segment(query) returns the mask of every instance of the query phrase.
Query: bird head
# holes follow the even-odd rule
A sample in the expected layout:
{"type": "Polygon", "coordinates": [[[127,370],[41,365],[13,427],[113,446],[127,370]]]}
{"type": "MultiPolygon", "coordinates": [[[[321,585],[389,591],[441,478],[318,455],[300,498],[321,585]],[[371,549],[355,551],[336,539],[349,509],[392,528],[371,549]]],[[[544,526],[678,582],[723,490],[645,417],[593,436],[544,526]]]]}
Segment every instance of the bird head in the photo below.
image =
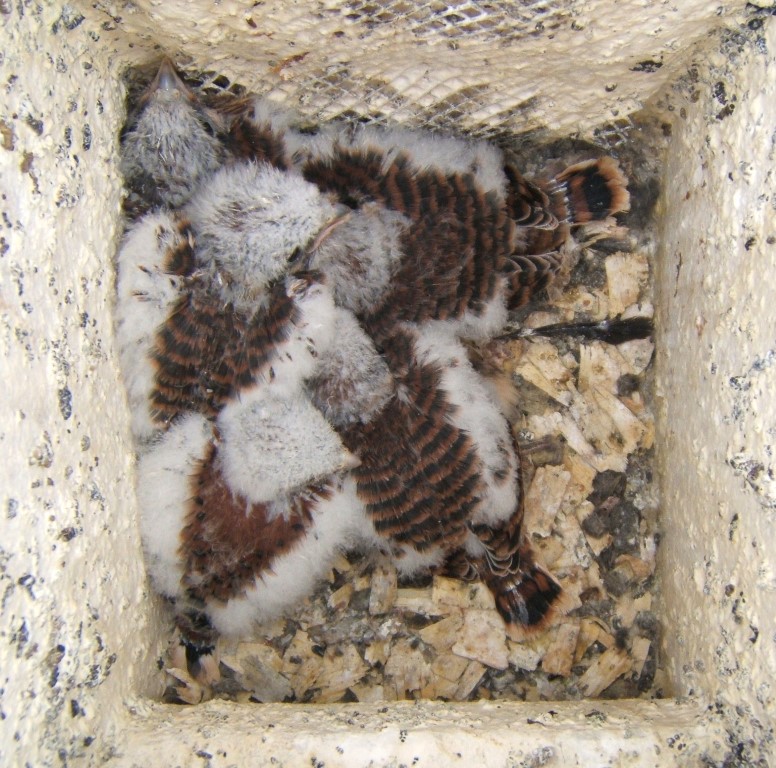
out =
{"type": "Polygon", "coordinates": [[[225,126],[216,111],[207,108],[194,91],[185,84],[170,59],[165,59],[153,80],[141,96],[135,108],[129,116],[122,136],[121,169],[130,190],[146,200],[148,207],[162,206],[175,208],[184,204],[202,182],[224,162],[225,150],[218,136],[225,126]]]}
{"type": "Polygon", "coordinates": [[[218,417],[217,424],[221,439],[219,447],[219,462],[226,481],[232,491],[240,494],[253,503],[269,502],[283,494],[297,491],[312,483],[321,481],[336,473],[345,472],[359,465],[359,459],[347,450],[334,430],[321,414],[300,392],[281,395],[260,386],[241,392],[238,398],[227,404],[218,417]]]}
{"type": "Polygon", "coordinates": [[[241,309],[251,309],[266,296],[269,286],[283,276],[299,268],[299,256],[307,251],[308,244],[340,216],[340,210],[318,188],[294,172],[283,171],[264,163],[236,163],[220,170],[197,194],[186,209],[194,230],[197,247],[197,259],[200,264],[220,275],[230,292],[228,299],[241,309]]]}
{"type": "Polygon", "coordinates": [[[304,255],[304,268],[322,271],[326,276],[338,304],[358,314],[374,309],[382,299],[401,263],[404,254],[402,238],[409,225],[409,220],[399,213],[375,203],[366,203],[355,210],[339,205],[335,216],[319,232],[304,255]]]}

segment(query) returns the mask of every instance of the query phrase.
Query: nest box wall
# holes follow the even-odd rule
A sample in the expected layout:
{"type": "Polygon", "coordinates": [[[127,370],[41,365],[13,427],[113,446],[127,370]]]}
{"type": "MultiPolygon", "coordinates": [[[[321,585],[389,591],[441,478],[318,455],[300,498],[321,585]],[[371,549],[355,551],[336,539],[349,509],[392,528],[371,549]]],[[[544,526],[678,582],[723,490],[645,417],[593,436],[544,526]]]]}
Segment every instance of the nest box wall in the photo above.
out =
{"type": "Polygon", "coordinates": [[[598,0],[475,3],[325,2],[244,4],[236,2],[1,3],[0,111],[0,347],[5,387],[0,419],[2,505],[0,667],[0,755],[4,764],[187,765],[199,754],[218,764],[269,764],[278,756],[347,764],[456,760],[473,765],[592,763],[648,765],[763,757],[771,753],[776,651],[773,458],[774,314],[770,279],[775,261],[773,176],[776,85],[776,24],[765,15],[742,17],[745,2],[615,3],[598,0]],[[127,66],[159,57],[165,51],[193,69],[211,67],[245,87],[291,103],[315,120],[346,113],[493,136],[505,132],[589,136],[661,95],[675,117],[661,204],[663,243],[656,257],[658,425],[664,528],[661,556],[667,642],[677,688],[690,703],[584,703],[554,707],[510,705],[401,705],[384,712],[364,707],[238,709],[219,701],[182,711],[155,704],[150,674],[160,651],[163,623],[144,573],[136,521],[129,419],[112,342],[113,259],[121,227],[117,137],[125,116],[121,74],[127,66]],[[742,31],[715,35],[721,26],[742,31]]]}

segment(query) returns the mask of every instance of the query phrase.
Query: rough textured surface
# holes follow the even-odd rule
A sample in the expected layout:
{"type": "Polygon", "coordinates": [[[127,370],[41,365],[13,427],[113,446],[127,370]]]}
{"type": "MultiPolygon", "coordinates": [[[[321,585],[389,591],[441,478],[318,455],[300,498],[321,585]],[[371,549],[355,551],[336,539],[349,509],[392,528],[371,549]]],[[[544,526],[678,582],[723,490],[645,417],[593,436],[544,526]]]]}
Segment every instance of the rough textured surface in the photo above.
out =
{"type": "Polygon", "coordinates": [[[103,26],[102,36],[112,41],[126,58],[143,62],[156,45],[196,71],[207,65],[250,90],[291,104],[316,121],[347,114],[423,126],[486,134],[539,132],[567,136],[621,119],[640,107],[644,100],[683,71],[689,47],[746,5],[740,0],[709,4],[707,0],[655,3],[644,0],[616,4],[606,0],[501,0],[485,3],[463,0],[416,3],[405,0],[308,0],[292,4],[279,0],[250,4],[224,0],[215,9],[209,0],[160,2],[153,0],[126,2],[77,3],[103,26]]]}
{"type": "Polygon", "coordinates": [[[667,623],[675,628],[668,638],[668,655],[673,661],[673,676],[682,693],[706,696],[712,704],[732,717],[731,739],[741,762],[774,753],[773,713],[776,708],[776,561],[774,557],[774,525],[776,521],[775,440],[776,349],[773,276],[776,265],[776,149],[776,19],[759,16],[752,19],[745,34],[725,34],[721,46],[681,83],[670,103],[679,115],[666,165],[664,243],[658,262],[658,387],[660,463],[664,507],[661,558],[667,623]]]}
{"type": "Polygon", "coordinates": [[[483,702],[457,707],[426,702],[396,704],[390,707],[373,704],[343,705],[336,708],[269,705],[259,708],[240,707],[224,702],[210,702],[200,707],[172,709],[143,703],[128,720],[125,743],[110,768],[162,768],[166,766],[210,765],[214,768],[246,764],[291,768],[295,766],[357,766],[367,768],[398,768],[402,766],[481,766],[485,768],[528,768],[576,766],[658,768],[722,765],[724,728],[718,717],[700,712],[696,706],[676,703],[584,702],[548,707],[534,704],[498,704],[483,702]]]}
{"type": "Polygon", "coordinates": [[[156,601],[146,586],[135,519],[132,458],[127,449],[128,416],[113,350],[112,306],[113,282],[112,260],[119,223],[120,181],[116,168],[116,129],[123,118],[121,93],[110,84],[113,76],[109,60],[81,26],[82,19],[57,5],[2,4],[0,80],[3,84],[0,130],[0,363],[3,371],[3,405],[0,414],[0,514],[1,670],[0,763],[49,765],[92,754],[96,760],[110,752],[111,734],[129,691],[151,691],[146,674],[153,666],[155,634],[151,627],[156,601]]]}
{"type": "MultiPolygon", "coordinates": [[[[112,753],[119,765],[327,763],[389,765],[412,762],[536,766],[556,764],[765,765],[773,754],[768,715],[773,708],[775,573],[769,446],[774,368],[768,366],[773,340],[771,273],[773,269],[772,141],[776,32],[767,12],[752,18],[707,65],[701,62],[672,105],[677,121],[666,181],[666,247],[660,262],[659,381],[664,401],[659,423],[665,498],[663,558],[665,616],[676,628],[668,648],[678,686],[698,699],[698,705],[608,703],[561,705],[347,705],[335,707],[242,707],[217,702],[188,710],[148,704],[147,655],[156,656],[162,627],[144,583],[135,519],[128,417],[117,374],[111,334],[112,259],[119,220],[116,138],[123,119],[119,78],[125,66],[149,58],[158,40],[189,57],[194,68],[221,55],[234,80],[261,91],[245,73],[265,72],[258,59],[240,65],[250,51],[270,51],[277,67],[298,53],[287,37],[277,49],[242,4],[221,2],[217,14],[180,3],[39,4],[0,1],[0,83],[0,184],[0,357],[6,377],[0,424],[2,509],[0,763],[11,765],[100,765],[112,753]]],[[[542,110],[524,109],[525,126],[563,132],[609,123],[616,107],[620,117],[677,75],[694,38],[709,35],[745,3],[645,3],[582,2],[552,4],[569,12],[554,40],[536,37],[548,57],[510,53],[534,86],[506,105],[536,96],[542,110]],[[592,58],[610,53],[634,88],[606,90],[611,69],[586,72],[580,46],[559,47],[601,31],[609,46],[587,45],[592,58]],[[653,73],[631,67],[663,56],[666,63],[653,73]],[[550,79],[571,72],[572,89],[550,79]],[[651,44],[658,26],[664,42],[651,44]]],[[[348,28],[337,52],[353,52],[360,34],[371,53],[370,21],[348,28]]],[[[419,72],[434,71],[440,50],[424,41],[419,72]]],[[[272,76],[301,82],[292,58],[272,76]]],[[[321,60],[333,50],[325,39],[321,60]]],[[[750,4],[773,9],[768,0],[750,4]]],[[[454,108],[444,124],[456,123],[454,108]]]]}

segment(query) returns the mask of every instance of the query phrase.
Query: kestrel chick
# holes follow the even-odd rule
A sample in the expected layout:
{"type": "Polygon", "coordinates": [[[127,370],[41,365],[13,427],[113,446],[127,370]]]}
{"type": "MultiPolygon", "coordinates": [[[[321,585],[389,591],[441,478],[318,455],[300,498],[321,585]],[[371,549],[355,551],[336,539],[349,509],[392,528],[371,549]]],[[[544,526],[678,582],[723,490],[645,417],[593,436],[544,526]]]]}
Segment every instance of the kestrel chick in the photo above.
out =
{"type": "Polygon", "coordinates": [[[221,166],[226,156],[224,146],[217,136],[224,126],[217,112],[208,108],[182,80],[169,59],[164,59],[156,76],[141,97],[129,116],[122,136],[120,165],[129,195],[125,207],[129,218],[136,218],[154,207],[178,208],[188,200],[203,181],[221,166]]]}

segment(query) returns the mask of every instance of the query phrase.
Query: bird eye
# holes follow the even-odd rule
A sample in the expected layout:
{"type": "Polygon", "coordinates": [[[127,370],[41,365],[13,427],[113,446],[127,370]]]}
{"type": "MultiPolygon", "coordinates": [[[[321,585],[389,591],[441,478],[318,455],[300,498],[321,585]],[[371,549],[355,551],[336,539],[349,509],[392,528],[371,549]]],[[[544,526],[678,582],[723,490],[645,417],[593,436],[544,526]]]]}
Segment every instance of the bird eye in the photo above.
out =
{"type": "Polygon", "coordinates": [[[288,259],[288,264],[294,264],[300,260],[303,253],[302,247],[296,246],[290,255],[288,259]]]}

